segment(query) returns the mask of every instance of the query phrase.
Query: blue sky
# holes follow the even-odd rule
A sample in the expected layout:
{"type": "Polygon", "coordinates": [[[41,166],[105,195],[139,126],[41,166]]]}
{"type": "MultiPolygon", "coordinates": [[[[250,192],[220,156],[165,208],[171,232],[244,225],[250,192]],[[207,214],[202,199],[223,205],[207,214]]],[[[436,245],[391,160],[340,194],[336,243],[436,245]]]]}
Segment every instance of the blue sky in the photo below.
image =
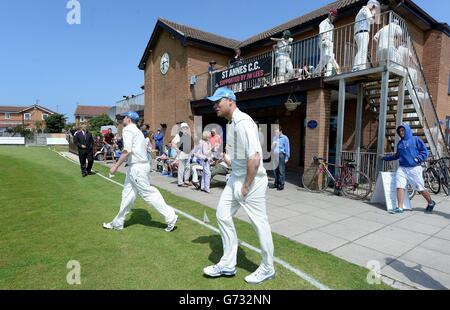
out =
{"type": "MultiPolygon", "coordinates": [[[[72,121],[76,103],[91,105],[112,105],[124,95],[141,93],[140,87],[143,83],[143,72],[137,69],[138,64],[158,16],[235,39],[243,39],[315,9],[333,1],[329,0],[279,0],[275,1],[261,0],[229,0],[223,1],[209,0],[166,0],[162,1],[138,0],[78,0],[81,4],[81,25],[69,25],[66,21],[68,0],[0,0],[0,105],[32,105],[38,100],[41,105],[67,115],[72,121]]],[[[415,0],[418,4],[439,21],[450,23],[450,1],[432,0],[415,0]]]]}

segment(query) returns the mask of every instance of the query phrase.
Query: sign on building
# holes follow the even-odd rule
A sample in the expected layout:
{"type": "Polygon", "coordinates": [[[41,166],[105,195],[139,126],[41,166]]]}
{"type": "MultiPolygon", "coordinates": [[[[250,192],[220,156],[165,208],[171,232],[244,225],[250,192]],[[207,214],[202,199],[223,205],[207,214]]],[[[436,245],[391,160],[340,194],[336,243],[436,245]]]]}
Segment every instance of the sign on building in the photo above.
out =
{"type": "Polygon", "coordinates": [[[244,62],[240,65],[231,67],[226,70],[215,73],[215,87],[221,87],[244,82],[252,80],[257,79],[263,78],[271,75],[272,71],[272,57],[268,57],[248,62],[244,62]]]}

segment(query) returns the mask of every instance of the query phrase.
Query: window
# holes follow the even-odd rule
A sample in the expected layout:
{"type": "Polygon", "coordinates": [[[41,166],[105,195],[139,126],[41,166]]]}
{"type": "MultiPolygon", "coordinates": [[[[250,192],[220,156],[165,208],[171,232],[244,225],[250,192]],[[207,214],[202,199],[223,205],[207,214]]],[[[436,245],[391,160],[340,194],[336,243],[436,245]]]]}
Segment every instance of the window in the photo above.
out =
{"type": "Polygon", "coordinates": [[[85,116],[80,116],[80,122],[85,122],[85,116]]]}
{"type": "Polygon", "coordinates": [[[11,119],[11,113],[5,113],[5,119],[11,119]]]}
{"type": "Polygon", "coordinates": [[[42,116],[42,120],[46,120],[47,119],[49,115],[47,114],[43,114],[42,116]]]}
{"type": "Polygon", "coordinates": [[[31,114],[29,113],[24,113],[24,120],[31,120],[31,114]]]}
{"type": "Polygon", "coordinates": [[[448,88],[448,95],[450,95],[450,73],[449,71],[449,75],[448,88]]]}

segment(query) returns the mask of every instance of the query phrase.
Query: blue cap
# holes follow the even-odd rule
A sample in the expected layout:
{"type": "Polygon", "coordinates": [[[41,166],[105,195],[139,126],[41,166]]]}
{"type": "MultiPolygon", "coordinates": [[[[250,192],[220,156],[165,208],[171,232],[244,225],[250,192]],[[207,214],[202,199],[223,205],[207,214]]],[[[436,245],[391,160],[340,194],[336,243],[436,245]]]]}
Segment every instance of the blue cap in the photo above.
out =
{"type": "Polygon", "coordinates": [[[138,122],[140,117],[139,118],[139,114],[134,111],[128,111],[130,112],[122,113],[121,116],[124,117],[129,117],[132,121],[136,123],[138,122]]]}
{"type": "Polygon", "coordinates": [[[222,98],[226,98],[236,101],[236,96],[234,92],[233,91],[226,87],[221,87],[216,90],[213,96],[207,97],[208,100],[215,102],[221,100],[222,98]]]}

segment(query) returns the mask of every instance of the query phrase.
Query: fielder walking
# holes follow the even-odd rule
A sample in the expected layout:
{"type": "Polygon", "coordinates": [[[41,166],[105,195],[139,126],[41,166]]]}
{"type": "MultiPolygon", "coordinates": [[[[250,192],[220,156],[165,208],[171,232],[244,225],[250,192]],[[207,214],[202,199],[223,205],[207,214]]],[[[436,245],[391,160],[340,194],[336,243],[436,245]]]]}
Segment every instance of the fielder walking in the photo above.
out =
{"type": "Polygon", "coordinates": [[[321,22],[319,26],[319,31],[321,40],[320,49],[320,61],[316,69],[315,75],[321,75],[325,68],[325,76],[327,77],[333,75],[333,67],[336,71],[337,74],[340,69],[338,64],[335,59],[334,48],[334,37],[333,39],[334,31],[334,27],[333,23],[338,15],[338,12],[335,8],[329,11],[328,18],[321,22]]]}
{"type": "Polygon", "coordinates": [[[178,217],[172,207],[168,206],[158,189],[150,185],[149,181],[150,167],[147,152],[147,144],[143,134],[136,125],[139,120],[139,115],[132,111],[121,115],[125,117],[122,123],[125,127],[123,131],[123,149],[122,154],[118,162],[111,167],[110,174],[114,175],[122,164],[128,159],[128,169],[122,194],[122,200],[119,212],[112,222],[102,224],[105,229],[123,230],[125,218],[129,212],[139,194],[148,205],[152,205],[158,212],[164,216],[167,226],[166,231],[171,232],[175,227],[178,217]]]}
{"type": "Polygon", "coordinates": [[[236,94],[227,88],[220,88],[208,99],[214,102],[214,108],[218,116],[226,118],[229,122],[227,130],[226,152],[224,159],[232,168],[232,174],[223,192],[219,201],[216,214],[223,243],[223,256],[218,264],[204,268],[204,273],[211,277],[232,276],[236,274],[238,239],[233,221],[233,217],[241,206],[248,215],[260,241],[262,261],[257,270],[245,278],[246,283],[257,284],[275,277],[275,271],[273,261],[273,253],[274,249],[271,231],[266,211],[266,193],[268,182],[266,171],[263,166],[262,149],[259,139],[258,128],[250,116],[242,112],[236,107],[236,94]]]}

